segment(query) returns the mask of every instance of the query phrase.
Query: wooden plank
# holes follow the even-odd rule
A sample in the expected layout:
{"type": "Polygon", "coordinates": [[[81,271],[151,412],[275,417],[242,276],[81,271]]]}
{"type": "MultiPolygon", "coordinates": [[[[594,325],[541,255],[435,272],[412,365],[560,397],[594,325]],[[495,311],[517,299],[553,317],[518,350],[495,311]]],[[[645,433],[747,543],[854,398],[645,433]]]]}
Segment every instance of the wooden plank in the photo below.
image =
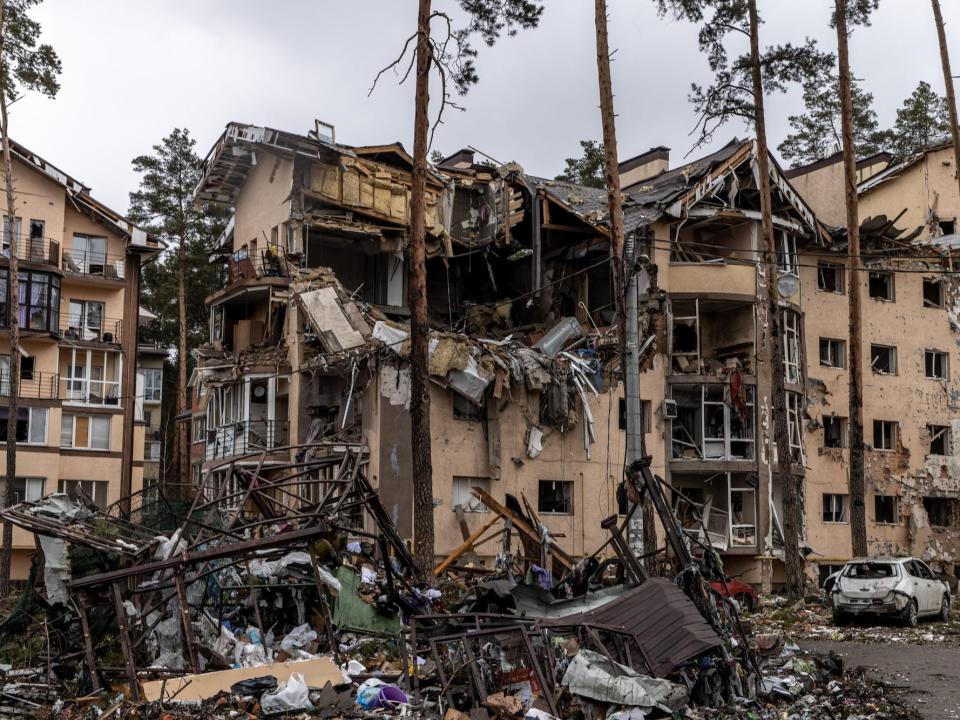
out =
{"type": "MultiPolygon", "coordinates": [[[[475,487],[470,491],[491,510],[501,516],[510,520],[517,531],[539,546],[540,540],[540,535],[527,521],[497,501],[488,493],[482,489],[475,487]]],[[[572,557],[554,543],[551,548],[555,558],[566,570],[572,569],[575,564],[572,557]]]]}
{"type": "Polygon", "coordinates": [[[462,555],[472,547],[475,541],[479,538],[491,527],[502,518],[498,515],[474,532],[443,561],[433,569],[433,573],[436,577],[440,575],[462,555]]]}
{"type": "Polygon", "coordinates": [[[137,702],[140,698],[140,689],[134,661],[132,645],[130,639],[127,619],[120,588],[117,583],[112,583],[112,589],[115,611],[117,618],[120,642],[124,657],[127,676],[130,683],[131,698],[137,702]]]}

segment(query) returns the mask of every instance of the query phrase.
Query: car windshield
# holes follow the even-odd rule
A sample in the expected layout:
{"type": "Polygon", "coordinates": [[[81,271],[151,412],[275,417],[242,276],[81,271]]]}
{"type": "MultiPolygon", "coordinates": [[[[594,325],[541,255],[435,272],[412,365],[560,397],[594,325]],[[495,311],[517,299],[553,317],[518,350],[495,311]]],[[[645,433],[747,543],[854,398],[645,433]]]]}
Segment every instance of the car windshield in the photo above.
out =
{"type": "Polygon", "coordinates": [[[849,564],[844,574],[846,577],[860,579],[879,579],[895,577],[898,575],[895,565],[891,563],[871,562],[857,563],[849,564]]]}

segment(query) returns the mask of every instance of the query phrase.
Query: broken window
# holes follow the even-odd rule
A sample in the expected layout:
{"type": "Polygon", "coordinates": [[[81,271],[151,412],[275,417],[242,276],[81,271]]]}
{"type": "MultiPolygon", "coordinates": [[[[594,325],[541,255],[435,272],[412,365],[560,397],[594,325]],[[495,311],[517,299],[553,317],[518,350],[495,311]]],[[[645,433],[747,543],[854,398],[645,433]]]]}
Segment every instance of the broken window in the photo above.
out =
{"type": "Polygon", "coordinates": [[[673,368],[675,372],[688,373],[699,373],[699,323],[697,301],[692,301],[674,301],[673,306],[672,345],[673,368]]]}
{"type": "Polygon", "coordinates": [[[944,293],[943,284],[940,279],[932,278],[924,278],[922,287],[923,299],[923,304],[925,307],[940,308],[944,307],[944,293]]]}
{"type": "MultiPolygon", "coordinates": [[[[652,425],[651,410],[651,403],[647,400],[641,400],[642,432],[646,434],[650,433],[652,425]]],[[[627,430],[626,411],[626,402],[624,398],[620,398],[618,406],[619,426],[620,430],[627,430]]]]}
{"type": "Polygon", "coordinates": [[[787,231],[780,230],[778,233],[778,268],[781,273],[794,275],[798,275],[796,237],[787,231]]]}
{"type": "Polygon", "coordinates": [[[955,234],[956,230],[956,219],[948,220],[941,219],[938,224],[943,235],[950,235],[955,234]]]}
{"type": "Polygon", "coordinates": [[[29,477],[16,477],[11,488],[12,495],[11,504],[15,504],[23,502],[31,502],[39,500],[44,496],[44,492],[45,478],[29,477]]]}
{"type": "Polygon", "coordinates": [[[800,393],[786,392],[786,405],[788,425],[788,431],[790,451],[790,456],[792,460],[797,462],[802,461],[802,432],[800,420],[800,414],[801,398],[800,393]]]}
{"type": "Polygon", "coordinates": [[[951,455],[950,429],[948,426],[932,425],[928,425],[927,428],[930,435],[930,443],[929,454],[945,456],[951,455]]]}
{"type": "Polygon", "coordinates": [[[840,571],[844,568],[844,564],[817,563],[818,581],[818,587],[824,588],[827,578],[828,578],[835,573],[840,571]]]}
{"type": "Polygon", "coordinates": [[[452,508],[454,509],[459,505],[466,512],[488,512],[488,508],[477,498],[471,492],[472,488],[477,487],[489,493],[490,489],[490,479],[482,477],[453,476],[452,499],[452,508]]]}
{"type": "Polygon", "coordinates": [[[898,424],[896,421],[880,420],[873,420],[873,450],[894,450],[896,445],[898,424]]]}
{"type": "Polygon", "coordinates": [[[824,448],[842,448],[845,446],[847,434],[846,429],[846,418],[835,416],[825,416],[822,418],[824,434],[824,448]]]}
{"type": "Polygon", "coordinates": [[[786,310],[784,314],[784,353],[785,375],[786,383],[799,384],[801,380],[800,368],[801,364],[800,339],[800,315],[794,311],[786,310]]]}
{"type": "Polygon", "coordinates": [[[109,483],[107,481],[77,480],[60,480],[58,491],[66,494],[75,501],[83,498],[93,502],[96,506],[102,510],[107,507],[108,489],[109,483]]]}
{"type": "Polygon", "coordinates": [[[893,273],[885,271],[871,271],[869,275],[869,297],[886,301],[894,301],[894,278],[893,273]]]}
{"type": "Polygon", "coordinates": [[[754,460],[754,387],[741,384],[735,396],[729,398],[723,384],[704,385],[678,385],[673,387],[673,399],[676,404],[676,417],[672,421],[672,455],[674,459],[754,460]]]}
{"type": "Polygon", "coordinates": [[[923,505],[927,515],[929,524],[935,527],[950,527],[954,525],[955,507],[956,501],[950,498],[934,497],[923,497],[923,505]]]}
{"type": "Polygon", "coordinates": [[[479,421],[484,419],[483,409],[479,407],[466,398],[458,394],[454,394],[453,399],[453,415],[456,420],[471,421],[479,421]]]}
{"type": "Polygon", "coordinates": [[[931,349],[925,350],[925,376],[930,379],[946,380],[948,376],[948,353],[931,349]]]}
{"type": "Polygon", "coordinates": [[[844,523],[848,522],[848,513],[847,502],[848,496],[845,494],[833,494],[823,493],[823,523],[844,523]]]}
{"type": "Polygon", "coordinates": [[[845,342],[841,340],[826,338],[819,338],[820,358],[820,367],[841,368],[845,367],[845,342]]]}
{"type": "Polygon", "coordinates": [[[876,524],[898,524],[897,496],[879,495],[874,495],[875,517],[874,519],[876,524]]]}
{"type": "Polygon", "coordinates": [[[881,374],[896,374],[897,370],[896,355],[896,348],[892,346],[876,345],[871,345],[871,367],[874,373],[881,374]]]}
{"type": "Polygon", "coordinates": [[[844,265],[822,262],[818,264],[818,290],[842,294],[844,291],[844,265]]]}
{"type": "Polygon", "coordinates": [[[573,481],[540,480],[538,491],[538,512],[552,514],[573,514],[573,481]]]}

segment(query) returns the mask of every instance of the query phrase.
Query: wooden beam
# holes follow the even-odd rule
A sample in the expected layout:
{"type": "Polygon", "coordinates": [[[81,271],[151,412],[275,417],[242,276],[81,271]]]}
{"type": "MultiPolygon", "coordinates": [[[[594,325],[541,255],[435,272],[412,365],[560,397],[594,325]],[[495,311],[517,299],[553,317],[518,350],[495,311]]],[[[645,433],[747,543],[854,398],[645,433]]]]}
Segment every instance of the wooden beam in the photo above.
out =
{"type": "Polygon", "coordinates": [[[488,529],[502,518],[497,515],[480,528],[473,533],[444,560],[434,568],[433,572],[434,576],[439,576],[456,561],[459,557],[472,548],[476,540],[480,538],[488,529]]]}

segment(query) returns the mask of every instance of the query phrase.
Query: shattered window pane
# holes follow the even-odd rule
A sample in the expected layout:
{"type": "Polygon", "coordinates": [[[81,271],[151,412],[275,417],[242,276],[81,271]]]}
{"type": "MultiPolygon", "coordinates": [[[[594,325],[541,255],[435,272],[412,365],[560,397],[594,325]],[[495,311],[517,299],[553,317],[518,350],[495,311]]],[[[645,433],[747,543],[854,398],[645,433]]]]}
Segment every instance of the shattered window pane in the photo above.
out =
{"type": "Polygon", "coordinates": [[[874,420],[873,425],[873,449],[878,450],[894,450],[897,438],[897,423],[893,421],[879,420],[874,420]]]}
{"type": "Polygon", "coordinates": [[[846,419],[841,417],[833,416],[824,416],[822,420],[824,432],[824,448],[842,448],[845,446],[846,434],[846,419]]]}
{"type": "Polygon", "coordinates": [[[452,508],[455,509],[458,505],[466,512],[488,512],[487,507],[477,498],[472,494],[471,489],[477,487],[489,493],[490,489],[490,479],[481,477],[453,476],[453,487],[452,508]]]}
{"type": "Polygon", "coordinates": [[[848,496],[845,494],[829,494],[825,493],[823,496],[823,523],[846,523],[848,520],[847,507],[847,500],[848,496]]]}
{"type": "Polygon", "coordinates": [[[845,341],[827,338],[819,338],[820,358],[820,363],[821,367],[841,368],[845,367],[845,341]]]}
{"type": "Polygon", "coordinates": [[[874,499],[875,501],[875,522],[879,524],[897,524],[898,520],[897,505],[897,496],[876,495],[874,499]]]}
{"type": "Polygon", "coordinates": [[[896,348],[891,346],[877,345],[871,345],[871,367],[874,373],[881,374],[896,374],[897,370],[896,348]]]}
{"type": "Polygon", "coordinates": [[[935,527],[950,527],[954,525],[956,501],[950,498],[934,497],[923,497],[923,505],[927,515],[929,524],[935,527]]]}
{"type": "Polygon", "coordinates": [[[925,374],[928,379],[934,379],[945,380],[948,376],[948,353],[929,349],[925,351],[925,374]]]}
{"type": "Polygon", "coordinates": [[[564,481],[542,480],[539,482],[538,501],[538,513],[573,514],[573,481],[564,481]]]}
{"type": "Polygon", "coordinates": [[[842,265],[821,262],[818,265],[818,290],[842,294],[844,291],[844,269],[842,265]]]}
{"type": "Polygon", "coordinates": [[[869,296],[872,298],[887,301],[894,301],[894,278],[893,274],[889,272],[874,271],[869,274],[869,296]]]}
{"type": "Polygon", "coordinates": [[[925,307],[942,308],[944,304],[943,284],[939,279],[931,278],[923,278],[923,304],[925,307]]]}
{"type": "Polygon", "coordinates": [[[843,575],[845,577],[861,579],[878,579],[896,577],[899,573],[895,565],[891,563],[867,562],[849,563],[843,575]]]}

